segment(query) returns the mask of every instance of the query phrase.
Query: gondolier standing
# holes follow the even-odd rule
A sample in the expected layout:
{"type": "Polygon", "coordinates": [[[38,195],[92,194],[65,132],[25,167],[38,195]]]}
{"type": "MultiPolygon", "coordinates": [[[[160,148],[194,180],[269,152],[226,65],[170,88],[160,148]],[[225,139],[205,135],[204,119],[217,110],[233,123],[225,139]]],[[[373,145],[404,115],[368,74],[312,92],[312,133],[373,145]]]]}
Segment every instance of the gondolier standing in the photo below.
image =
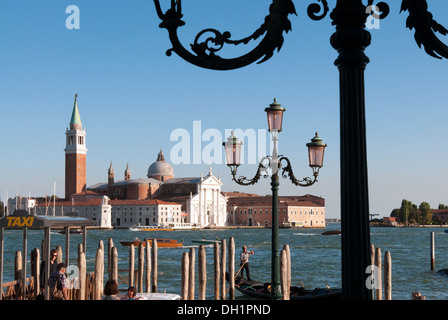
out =
{"type": "Polygon", "coordinates": [[[240,256],[241,275],[242,278],[243,276],[243,271],[246,270],[247,279],[251,281],[249,269],[249,257],[254,254],[254,251],[253,250],[249,251],[251,252],[247,251],[247,247],[245,244],[242,248],[242,252],[240,256]]]}

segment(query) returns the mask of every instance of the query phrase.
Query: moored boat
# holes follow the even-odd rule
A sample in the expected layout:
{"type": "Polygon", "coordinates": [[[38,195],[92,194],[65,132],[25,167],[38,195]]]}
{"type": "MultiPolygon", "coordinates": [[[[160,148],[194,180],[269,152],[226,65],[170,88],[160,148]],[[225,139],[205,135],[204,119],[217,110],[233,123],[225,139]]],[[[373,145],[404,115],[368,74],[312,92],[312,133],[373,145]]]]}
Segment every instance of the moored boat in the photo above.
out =
{"type": "MultiPolygon", "coordinates": [[[[178,240],[170,239],[156,239],[158,248],[163,247],[181,247],[183,246],[183,242],[179,242],[178,240]]],[[[145,248],[146,246],[146,241],[148,240],[151,247],[153,239],[145,239],[141,240],[137,238],[131,241],[120,241],[120,243],[124,246],[129,246],[134,245],[134,247],[138,247],[141,242],[145,248]]]]}
{"type": "Polygon", "coordinates": [[[337,235],[341,234],[341,230],[328,230],[330,231],[326,231],[321,234],[323,235],[337,235]]]}
{"type": "MultiPolygon", "coordinates": [[[[70,227],[70,234],[79,234],[83,233],[83,230],[78,228],[74,229],[71,229],[70,227]]],[[[58,232],[60,234],[66,234],[66,230],[65,229],[58,232]]]]}
{"type": "Polygon", "coordinates": [[[178,223],[168,222],[167,225],[168,228],[172,228],[174,230],[195,230],[202,229],[204,228],[196,224],[186,223],[178,223]]]}
{"type": "MultiPolygon", "coordinates": [[[[137,293],[135,299],[133,300],[181,300],[181,296],[177,294],[171,293],[137,293]]],[[[127,294],[117,294],[117,298],[121,300],[127,300],[127,294]]]]}
{"type": "Polygon", "coordinates": [[[200,240],[192,240],[193,243],[204,244],[215,244],[213,243],[218,242],[220,241],[218,237],[217,237],[213,240],[202,239],[200,240]]]}
{"type": "Polygon", "coordinates": [[[155,225],[157,226],[134,226],[129,228],[130,231],[173,231],[174,229],[170,227],[163,226],[159,226],[155,225]]]}
{"type": "MultiPolygon", "coordinates": [[[[325,287],[326,288],[317,288],[310,290],[308,290],[302,287],[291,287],[290,296],[291,300],[311,299],[334,300],[340,300],[342,297],[342,289],[338,288],[333,289],[325,287]]],[[[256,281],[251,281],[243,278],[238,275],[235,279],[235,288],[244,295],[256,298],[265,299],[270,300],[270,283],[260,283],[256,281]]],[[[226,271],[226,280],[228,281],[229,274],[226,271]]]]}

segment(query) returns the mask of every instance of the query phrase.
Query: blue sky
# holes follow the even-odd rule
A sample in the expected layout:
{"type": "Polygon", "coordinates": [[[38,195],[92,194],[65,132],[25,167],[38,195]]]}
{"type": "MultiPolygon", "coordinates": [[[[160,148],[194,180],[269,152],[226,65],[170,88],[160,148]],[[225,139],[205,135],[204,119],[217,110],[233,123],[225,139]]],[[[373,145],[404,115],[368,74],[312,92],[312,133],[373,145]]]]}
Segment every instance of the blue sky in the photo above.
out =
{"type": "MultiPolygon", "coordinates": [[[[64,196],[64,162],[65,130],[69,123],[75,94],[87,136],[87,186],[107,181],[107,168],[112,160],[117,180],[121,179],[128,162],[134,178],[143,177],[161,147],[170,162],[170,151],[179,141],[170,141],[170,134],[180,127],[193,135],[193,121],[200,121],[202,133],[211,128],[225,137],[225,130],[237,128],[256,130],[267,128],[265,109],[274,98],[285,107],[284,130],[280,135],[280,153],[290,157],[296,177],[310,176],[312,171],[307,165],[306,144],[317,130],[328,146],[318,183],[309,188],[298,188],[281,178],[280,195],[311,193],[326,198],[327,217],[340,217],[339,142],[339,97],[338,70],[333,64],[337,54],[328,41],[334,29],[329,16],[317,22],[307,17],[306,10],[311,1],[295,1],[297,16],[290,16],[293,31],[286,34],[282,49],[266,62],[231,71],[211,71],[191,65],[174,54],[168,58],[164,52],[171,47],[166,30],[160,28],[152,0],[123,1],[111,0],[79,1],[49,0],[42,2],[17,0],[0,3],[1,50],[0,101],[1,118],[0,199],[17,194],[36,196],[52,193],[55,181],[57,195],[64,196]],[[68,5],[77,5],[80,11],[80,29],[68,30],[65,25],[68,5]]],[[[405,28],[406,13],[399,14],[400,1],[389,1],[391,13],[372,33],[372,45],[365,50],[371,61],[365,73],[369,183],[371,213],[387,216],[406,199],[418,204],[427,200],[433,208],[448,203],[447,189],[448,169],[446,81],[448,62],[427,56],[415,43],[412,31],[405,28]]],[[[206,0],[183,0],[185,26],[180,29],[181,40],[187,48],[198,32],[208,27],[231,32],[234,39],[242,38],[252,33],[263,21],[268,12],[269,0],[228,1],[206,0]]],[[[241,187],[231,181],[229,170],[224,164],[212,164],[213,173],[222,177],[224,191],[237,191],[270,194],[269,179],[262,179],[255,187],[241,187]]],[[[173,164],[176,177],[206,175],[210,164],[173,164]]],[[[437,21],[448,26],[448,2],[430,1],[430,7],[437,21]]],[[[240,173],[252,177],[257,165],[241,166],[240,173]]],[[[228,55],[240,55],[246,48],[241,51],[230,51],[228,55]]],[[[169,0],[161,0],[162,6],[166,10],[169,0]]],[[[212,142],[202,141],[202,150],[212,142]]],[[[330,1],[331,9],[336,1],[330,1]]]]}

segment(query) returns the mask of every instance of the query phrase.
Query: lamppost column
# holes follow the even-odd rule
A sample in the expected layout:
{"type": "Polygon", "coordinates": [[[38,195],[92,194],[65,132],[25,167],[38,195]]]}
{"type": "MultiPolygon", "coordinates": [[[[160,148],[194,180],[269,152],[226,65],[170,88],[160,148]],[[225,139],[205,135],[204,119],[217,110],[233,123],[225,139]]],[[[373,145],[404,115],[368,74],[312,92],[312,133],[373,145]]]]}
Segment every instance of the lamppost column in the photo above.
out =
{"type": "Polygon", "coordinates": [[[278,221],[278,197],[279,183],[278,170],[272,174],[271,180],[272,200],[272,255],[271,264],[272,262],[271,271],[271,300],[280,300],[282,296],[281,294],[280,281],[280,274],[279,245],[278,232],[279,228],[278,221]]]}
{"type": "Polygon", "coordinates": [[[367,276],[366,269],[370,262],[370,241],[368,184],[366,142],[365,107],[364,80],[364,71],[369,60],[363,51],[371,42],[371,34],[365,29],[366,9],[361,0],[338,0],[337,4],[331,15],[336,31],[331,38],[331,44],[338,51],[339,55],[335,63],[339,70],[340,76],[340,144],[341,152],[340,156],[341,176],[341,231],[342,279],[343,299],[356,300],[371,300],[372,292],[367,288],[366,283],[367,276]]]}

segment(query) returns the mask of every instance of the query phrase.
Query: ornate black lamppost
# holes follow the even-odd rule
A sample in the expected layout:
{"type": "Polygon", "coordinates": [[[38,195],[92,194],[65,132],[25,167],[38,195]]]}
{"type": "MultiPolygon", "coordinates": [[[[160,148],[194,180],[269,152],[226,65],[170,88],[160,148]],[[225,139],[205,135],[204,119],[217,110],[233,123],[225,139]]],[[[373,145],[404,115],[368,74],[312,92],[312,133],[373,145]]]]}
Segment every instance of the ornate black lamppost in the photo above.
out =
{"type": "MultiPolygon", "coordinates": [[[[371,41],[371,35],[365,28],[366,19],[371,15],[378,19],[384,19],[389,14],[389,6],[383,1],[376,4],[378,11],[372,9],[375,0],[334,0],[336,4],[330,15],[336,30],[331,37],[331,44],[338,53],[338,57],[335,62],[340,74],[340,119],[341,211],[341,220],[342,286],[344,299],[372,299],[372,292],[366,287],[366,281],[369,274],[365,272],[370,263],[370,238],[366,143],[364,81],[364,71],[370,59],[363,53],[371,41]]],[[[269,15],[265,17],[263,24],[251,35],[241,40],[232,40],[230,32],[220,32],[214,29],[205,29],[198,34],[191,45],[191,51],[187,50],[181,43],[177,35],[177,29],[185,24],[182,13],[181,0],[171,0],[171,7],[163,14],[159,0],[154,0],[157,13],[162,21],[159,27],[167,29],[173,47],[167,51],[167,56],[174,52],[187,61],[200,67],[218,70],[228,70],[243,67],[256,61],[260,63],[269,59],[275,51],[281,48],[283,41],[283,32],[290,31],[291,25],[287,15],[296,14],[292,0],[273,0],[269,8],[269,15]],[[263,37],[255,48],[246,54],[236,58],[224,59],[217,54],[225,44],[240,45],[263,37]],[[204,34],[213,34],[202,41],[204,34]]],[[[428,9],[427,0],[402,0],[401,11],[410,12],[405,26],[415,30],[415,39],[420,48],[423,44],[426,53],[437,58],[448,58],[448,47],[437,38],[436,33],[448,36],[448,30],[436,22],[428,9]]],[[[322,20],[329,12],[328,0],[310,0],[307,12],[309,17],[314,20],[322,20]]]]}
{"type": "Polygon", "coordinates": [[[309,164],[313,171],[313,179],[308,177],[301,180],[296,179],[293,173],[290,161],[287,157],[283,156],[279,157],[277,147],[278,135],[282,130],[283,113],[285,110],[274,98],[274,102],[265,110],[267,113],[268,129],[272,136],[273,144],[272,156],[267,156],[261,159],[256,174],[251,180],[243,176],[236,178],[237,169],[240,165],[241,148],[242,142],[232,133],[223,144],[225,149],[227,165],[230,167],[233,180],[240,185],[252,185],[257,183],[261,176],[268,177],[268,170],[271,169],[272,210],[271,212],[272,220],[272,241],[271,278],[271,299],[276,300],[281,299],[279,256],[279,242],[278,235],[279,223],[278,200],[279,180],[278,171],[282,170],[283,179],[289,177],[293,184],[304,187],[313,185],[317,180],[319,170],[323,165],[324,152],[326,145],[318,135],[317,133],[310,143],[307,143],[309,159],[309,164]],[[286,161],[286,166],[282,167],[281,162],[286,161]]]}

